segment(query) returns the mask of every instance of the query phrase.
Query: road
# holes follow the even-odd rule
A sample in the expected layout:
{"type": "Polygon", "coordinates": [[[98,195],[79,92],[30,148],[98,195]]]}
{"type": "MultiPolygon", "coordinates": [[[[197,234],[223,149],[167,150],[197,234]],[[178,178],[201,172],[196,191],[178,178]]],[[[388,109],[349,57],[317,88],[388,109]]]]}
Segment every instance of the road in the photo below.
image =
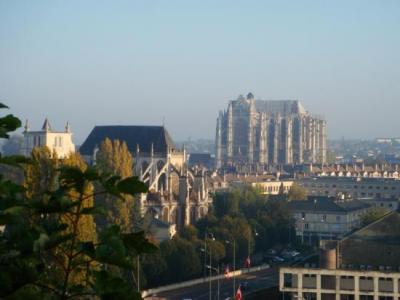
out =
{"type": "MultiPolygon", "coordinates": [[[[248,281],[249,289],[241,292],[245,295],[253,291],[263,288],[267,288],[278,284],[278,271],[277,267],[236,276],[236,290],[239,283],[248,281]]],[[[202,283],[194,286],[168,291],[157,294],[158,297],[163,297],[169,300],[181,300],[185,299],[200,300],[209,300],[209,283],[202,283]]],[[[220,279],[220,295],[219,299],[222,300],[233,296],[233,279],[220,279]]],[[[218,284],[217,280],[211,281],[212,287],[212,293],[211,291],[212,300],[218,300],[218,284]]]]}

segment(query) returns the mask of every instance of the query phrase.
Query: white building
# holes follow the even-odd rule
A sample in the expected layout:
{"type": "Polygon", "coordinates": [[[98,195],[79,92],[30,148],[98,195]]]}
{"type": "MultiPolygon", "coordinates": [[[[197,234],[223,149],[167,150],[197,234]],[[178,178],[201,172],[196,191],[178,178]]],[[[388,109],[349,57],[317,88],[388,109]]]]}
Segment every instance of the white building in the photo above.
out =
{"type": "Polygon", "coordinates": [[[296,229],[296,235],[302,238],[303,241],[311,244],[312,241],[318,241],[321,239],[335,239],[340,238],[355,229],[361,227],[361,222],[362,216],[372,207],[368,203],[357,200],[347,201],[335,200],[324,197],[311,197],[305,201],[293,201],[289,202],[289,207],[295,221],[296,229]]]}
{"type": "Polygon", "coordinates": [[[400,295],[399,290],[400,272],[353,270],[325,269],[313,268],[293,268],[289,267],[280,269],[280,290],[283,294],[284,299],[294,299],[327,300],[346,300],[350,299],[359,300],[398,300],[400,295]]]}
{"type": "Polygon", "coordinates": [[[72,141],[72,135],[68,121],[65,127],[65,131],[53,131],[47,118],[46,118],[43,125],[41,130],[37,131],[30,131],[27,121],[24,128],[24,140],[22,148],[22,154],[26,156],[30,156],[33,148],[37,147],[41,147],[45,146],[49,148],[51,152],[56,152],[58,158],[65,158],[71,153],[75,153],[75,146],[72,141]]]}
{"type": "Polygon", "coordinates": [[[322,176],[320,177],[307,177],[300,179],[297,183],[306,189],[309,196],[322,196],[335,197],[339,194],[349,195],[354,198],[364,198],[368,197],[379,198],[400,198],[400,180],[393,178],[379,178],[333,177],[322,176]]]}

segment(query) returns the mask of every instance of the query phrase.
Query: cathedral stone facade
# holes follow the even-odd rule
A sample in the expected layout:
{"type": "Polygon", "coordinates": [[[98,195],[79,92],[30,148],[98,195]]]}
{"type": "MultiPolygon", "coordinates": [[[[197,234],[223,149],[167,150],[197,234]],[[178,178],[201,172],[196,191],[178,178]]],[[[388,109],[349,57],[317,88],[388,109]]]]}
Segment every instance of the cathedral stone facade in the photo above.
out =
{"type": "Polygon", "coordinates": [[[230,101],[227,110],[219,113],[216,129],[216,156],[215,163],[217,168],[226,167],[233,167],[240,168],[245,166],[249,172],[270,166],[308,163],[326,163],[326,122],[323,118],[314,116],[308,113],[297,100],[256,100],[250,92],[247,97],[239,96],[237,100],[230,101]]]}
{"type": "Polygon", "coordinates": [[[140,207],[143,216],[148,215],[159,219],[167,223],[176,224],[178,228],[194,223],[199,219],[207,214],[212,202],[212,198],[209,194],[207,178],[204,169],[195,168],[189,168],[185,149],[177,149],[166,129],[162,126],[96,126],[82,145],[79,150],[88,163],[95,164],[96,154],[101,143],[106,139],[125,141],[134,160],[134,174],[149,187],[149,192],[140,196],[140,207]]]}

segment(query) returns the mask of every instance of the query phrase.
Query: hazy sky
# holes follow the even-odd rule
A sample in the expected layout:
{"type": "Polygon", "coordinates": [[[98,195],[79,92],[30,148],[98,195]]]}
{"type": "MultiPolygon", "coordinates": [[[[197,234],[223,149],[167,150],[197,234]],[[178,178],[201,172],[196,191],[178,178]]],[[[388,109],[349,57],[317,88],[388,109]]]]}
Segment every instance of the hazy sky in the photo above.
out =
{"type": "Polygon", "coordinates": [[[228,101],[250,91],[259,99],[299,99],[308,111],[326,116],[329,138],[373,138],[379,136],[400,136],[400,0],[342,1],[216,1],[170,1],[119,1],[57,0],[37,1],[0,0],[0,100],[12,107],[11,111],[23,119],[28,118],[32,129],[38,129],[47,115],[55,129],[63,129],[66,121],[70,120],[76,143],[81,143],[95,125],[131,124],[160,125],[164,121],[174,139],[197,138],[214,138],[217,111],[226,108],[228,101]]]}

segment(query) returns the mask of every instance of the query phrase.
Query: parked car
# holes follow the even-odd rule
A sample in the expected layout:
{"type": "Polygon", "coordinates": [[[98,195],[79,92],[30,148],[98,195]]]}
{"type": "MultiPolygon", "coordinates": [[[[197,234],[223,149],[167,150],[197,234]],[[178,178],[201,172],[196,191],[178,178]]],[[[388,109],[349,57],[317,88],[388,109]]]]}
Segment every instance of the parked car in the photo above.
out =
{"type": "Polygon", "coordinates": [[[272,258],[272,262],[277,263],[281,263],[285,261],[285,259],[279,256],[275,256],[272,258]]]}

